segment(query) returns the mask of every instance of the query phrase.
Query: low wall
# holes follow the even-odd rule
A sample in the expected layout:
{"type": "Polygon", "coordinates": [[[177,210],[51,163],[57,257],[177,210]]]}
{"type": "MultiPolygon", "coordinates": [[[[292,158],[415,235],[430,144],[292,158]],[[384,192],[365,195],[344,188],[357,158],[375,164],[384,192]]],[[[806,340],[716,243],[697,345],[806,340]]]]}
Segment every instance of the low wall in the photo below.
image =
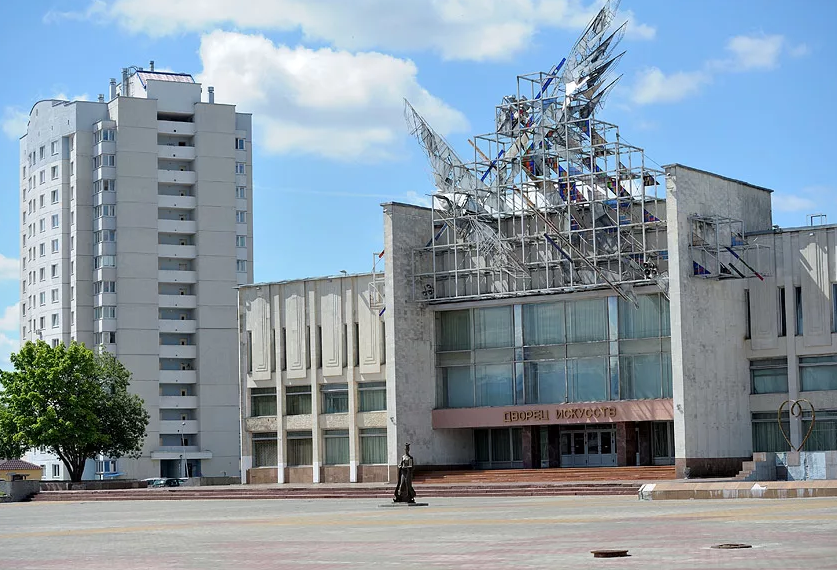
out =
{"type": "Polygon", "coordinates": [[[149,482],[134,480],[105,480],[103,481],[85,481],[79,482],[61,481],[47,482],[41,481],[41,491],[47,491],[86,490],[116,490],[146,488],[149,482]]]}
{"type": "Polygon", "coordinates": [[[36,480],[32,481],[25,480],[21,481],[10,481],[0,480],[0,491],[3,501],[8,502],[18,502],[27,500],[32,496],[40,492],[40,482],[36,480]]]}
{"type": "Polygon", "coordinates": [[[776,471],[777,479],[791,481],[826,480],[837,480],[837,451],[823,451],[803,452],[786,452],[776,453],[776,471]]]}

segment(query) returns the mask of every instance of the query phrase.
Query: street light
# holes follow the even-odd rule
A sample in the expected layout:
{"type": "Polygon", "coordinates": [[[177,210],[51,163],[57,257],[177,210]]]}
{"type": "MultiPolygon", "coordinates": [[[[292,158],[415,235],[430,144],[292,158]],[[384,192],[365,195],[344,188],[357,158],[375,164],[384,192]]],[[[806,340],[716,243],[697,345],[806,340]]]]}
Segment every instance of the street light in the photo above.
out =
{"type": "Polygon", "coordinates": [[[186,477],[186,448],[184,436],[186,421],[182,419],[181,428],[177,431],[179,432],[182,450],[183,452],[180,457],[181,461],[180,468],[181,477],[186,477]]]}

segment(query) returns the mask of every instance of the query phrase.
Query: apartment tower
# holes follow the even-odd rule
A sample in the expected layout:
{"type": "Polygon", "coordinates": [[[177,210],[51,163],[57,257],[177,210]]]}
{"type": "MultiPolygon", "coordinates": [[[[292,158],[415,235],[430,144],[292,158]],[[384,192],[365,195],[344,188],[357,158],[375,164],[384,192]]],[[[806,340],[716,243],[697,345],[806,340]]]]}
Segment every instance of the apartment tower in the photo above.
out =
{"type": "Polygon", "coordinates": [[[239,475],[239,432],[236,310],[236,285],[252,282],[252,178],[251,115],[236,112],[235,105],[215,104],[213,87],[204,91],[191,75],[154,71],[153,61],[149,70],[124,68],[121,82],[111,79],[108,100],[101,94],[96,102],[41,100],[31,110],[27,132],[20,141],[21,210],[21,340],[41,339],[54,345],[76,341],[103,348],[116,355],[133,374],[131,390],[143,398],[151,418],[140,460],[99,458],[103,477],[119,474],[128,478],[239,475]]]}

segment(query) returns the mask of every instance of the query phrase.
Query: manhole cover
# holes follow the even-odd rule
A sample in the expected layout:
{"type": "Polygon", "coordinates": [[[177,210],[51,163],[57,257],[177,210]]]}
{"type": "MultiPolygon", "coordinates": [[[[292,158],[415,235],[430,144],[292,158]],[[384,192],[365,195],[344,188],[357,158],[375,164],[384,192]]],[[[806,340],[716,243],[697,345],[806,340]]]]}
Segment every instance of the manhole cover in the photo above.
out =
{"type": "Polygon", "coordinates": [[[628,550],[614,549],[606,549],[602,550],[592,550],[591,552],[595,558],[627,557],[628,555],[628,550]]]}
{"type": "Polygon", "coordinates": [[[752,548],[752,546],[748,544],[736,543],[723,543],[725,544],[720,544],[712,546],[711,548],[716,549],[745,549],[752,548]]]}

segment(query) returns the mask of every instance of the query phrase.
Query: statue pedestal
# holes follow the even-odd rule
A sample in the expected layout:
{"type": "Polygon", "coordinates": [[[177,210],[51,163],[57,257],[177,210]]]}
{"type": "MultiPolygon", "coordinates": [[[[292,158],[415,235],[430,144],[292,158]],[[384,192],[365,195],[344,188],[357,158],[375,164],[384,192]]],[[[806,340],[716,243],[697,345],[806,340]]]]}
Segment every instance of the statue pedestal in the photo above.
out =
{"type": "Polygon", "coordinates": [[[423,507],[430,505],[427,503],[423,503],[417,502],[413,503],[395,502],[389,502],[391,503],[383,504],[379,505],[380,508],[395,508],[418,507],[423,507]]]}

